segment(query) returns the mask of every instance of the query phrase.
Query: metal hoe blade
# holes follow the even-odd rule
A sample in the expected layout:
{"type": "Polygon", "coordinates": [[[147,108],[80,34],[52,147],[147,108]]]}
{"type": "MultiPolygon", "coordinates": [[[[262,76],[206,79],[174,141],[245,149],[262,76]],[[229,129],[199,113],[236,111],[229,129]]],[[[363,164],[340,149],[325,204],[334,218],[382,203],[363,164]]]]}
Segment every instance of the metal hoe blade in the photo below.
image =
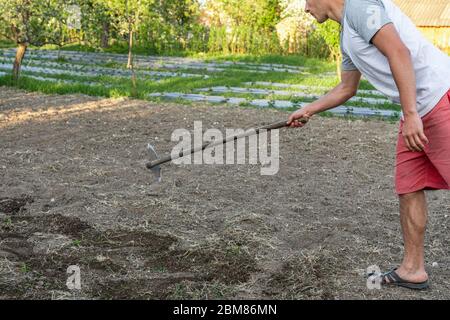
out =
{"type": "MultiPolygon", "coordinates": [[[[150,154],[150,161],[154,161],[159,159],[159,157],[154,148],[150,143],[149,145],[148,143],[147,148],[150,154]]],[[[161,169],[160,165],[158,165],[151,168],[150,168],[154,175],[157,182],[161,182],[161,169]]]]}

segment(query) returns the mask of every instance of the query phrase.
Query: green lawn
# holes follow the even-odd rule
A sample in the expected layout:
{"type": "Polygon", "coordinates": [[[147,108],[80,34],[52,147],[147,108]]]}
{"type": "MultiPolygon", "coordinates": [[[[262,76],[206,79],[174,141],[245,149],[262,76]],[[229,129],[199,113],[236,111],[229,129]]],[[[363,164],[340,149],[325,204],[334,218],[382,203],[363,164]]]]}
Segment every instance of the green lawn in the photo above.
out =
{"type": "MultiPolygon", "coordinates": [[[[155,81],[145,77],[138,76],[136,95],[133,95],[132,83],[131,78],[121,78],[110,76],[90,76],[52,75],[50,77],[66,80],[84,82],[91,82],[91,84],[84,84],[58,83],[33,79],[26,77],[31,75],[35,76],[48,77],[46,74],[33,72],[23,72],[22,77],[18,85],[19,88],[51,94],[81,93],[90,95],[110,97],[131,96],[142,99],[153,100],[158,100],[162,99],[148,97],[149,93],[166,92],[199,93],[196,89],[218,86],[243,87],[245,82],[252,82],[263,81],[326,87],[330,89],[338,83],[338,78],[333,74],[335,65],[327,61],[307,58],[300,56],[278,56],[274,55],[260,56],[243,55],[221,56],[208,55],[201,58],[207,61],[229,61],[253,63],[272,63],[306,67],[307,74],[280,72],[256,73],[239,66],[233,66],[233,70],[227,70],[223,72],[208,72],[201,70],[182,70],[183,73],[206,74],[210,78],[185,78],[181,77],[165,78],[155,81]]],[[[229,94],[206,92],[211,95],[242,97],[253,99],[289,100],[295,102],[308,102],[312,99],[284,96],[240,94],[229,94]]],[[[377,108],[382,109],[400,110],[399,106],[388,103],[380,105],[372,105],[365,103],[350,102],[345,105],[377,108]]],[[[94,66],[125,69],[125,65],[115,62],[106,62],[94,66]]],[[[34,56],[33,60],[25,60],[23,64],[31,66],[40,66],[42,61],[34,56]]],[[[2,76],[0,80],[0,85],[13,86],[10,76],[2,76]]],[[[360,89],[374,89],[369,83],[363,80],[360,85],[360,89]]],[[[52,62],[68,63],[64,58],[52,60],[52,62]]],[[[88,67],[80,63],[70,63],[88,67]]],[[[293,90],[291,89],[283,89],[277,88],[281,90],[293,90]]],[[[196,55],[197,59],[202,56],[196,55]]]]}

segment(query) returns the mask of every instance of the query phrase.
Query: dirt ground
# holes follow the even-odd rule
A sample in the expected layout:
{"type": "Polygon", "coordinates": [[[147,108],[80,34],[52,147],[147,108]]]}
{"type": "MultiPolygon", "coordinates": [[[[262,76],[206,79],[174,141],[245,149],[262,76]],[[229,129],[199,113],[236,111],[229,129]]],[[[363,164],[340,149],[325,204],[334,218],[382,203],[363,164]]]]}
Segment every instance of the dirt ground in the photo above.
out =
{"type": "Polygon", "coordinates": [[[280,172],[274,176],[261,176],[258,165],[167,165],[163,167],[163,183],[154,186],[151,174],[143,167],[148,157],[145,144],[152,142],[160,153],[170,152],[175,143],[170,141],[172,131],[177,128],[192,129],[194,120],[202,120],[204,128],[246,128],[283,119],[289,114],[276,110],[204,105],[185,106],[172,103],[154,103],[136,100],[95,98],[81,95],[51,96],[0,87],[0,298],[13,299],[186,299],[249,298],[304,299],[450,299],[449,217],[450,211],[450,193],[440,191],[429,193],[430,211],[426,243],[426,261],[432,284],[431,290],[417,292],[399,288],[367,289],[364,274],[369,265],[378,265],[383,270],[396,266],[401,260],[402,246],[397,199],[393,190],[393,167],[397,124],[379,121],[366,121],[316,117],[303,129],[287,129],[280,131],[280,172]],[[69,290],[66,285],[67,267],[76,264],[81,268],[81,290],[69,290]]]}

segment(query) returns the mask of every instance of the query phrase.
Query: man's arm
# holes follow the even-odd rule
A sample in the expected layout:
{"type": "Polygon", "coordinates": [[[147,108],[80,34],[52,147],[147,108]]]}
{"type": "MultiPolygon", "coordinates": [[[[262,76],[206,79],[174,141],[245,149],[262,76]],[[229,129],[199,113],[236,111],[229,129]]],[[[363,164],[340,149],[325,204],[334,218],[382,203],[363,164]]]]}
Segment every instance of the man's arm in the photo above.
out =
{"type": "Polygon", "coordinates": [[[291,114],[288,121],[288,125],[292,127],[300,127],[304,125],[297,120],[303,117],[310,117],[317,113],[319,113],[338,106],[346,102],[356,94],[362,74],[357,70],[352,70],[350,71],[342,71],[341,80],[340,84],[338,85],[325,95],[319,99],[311,103],[291,114]]]}
{"type": "Polygon", "coordinates": [[[405,46],[392,23],[382,27],[375,35],[372,39],[372,43],[385,55],[389,62],[392,73],[400,95],[400,100],[405,121],[403,127],[402,133],[409,151],[423,151],[425,143],[429,142],[423,131],[423,124],[416,107],[416,82],[414,69],[409,49],[405,46]]]}

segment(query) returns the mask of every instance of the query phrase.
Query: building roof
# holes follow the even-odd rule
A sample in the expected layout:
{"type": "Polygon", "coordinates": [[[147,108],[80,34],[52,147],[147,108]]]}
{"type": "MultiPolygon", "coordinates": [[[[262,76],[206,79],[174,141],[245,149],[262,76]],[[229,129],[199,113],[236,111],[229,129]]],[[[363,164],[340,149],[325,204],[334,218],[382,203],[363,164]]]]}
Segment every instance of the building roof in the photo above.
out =
{"type": "Polygon", "coordinates": [[[393,0],[401,9],[405,14],[409,16],[418,27],[450,27],[450,0],[393,0]]]}

